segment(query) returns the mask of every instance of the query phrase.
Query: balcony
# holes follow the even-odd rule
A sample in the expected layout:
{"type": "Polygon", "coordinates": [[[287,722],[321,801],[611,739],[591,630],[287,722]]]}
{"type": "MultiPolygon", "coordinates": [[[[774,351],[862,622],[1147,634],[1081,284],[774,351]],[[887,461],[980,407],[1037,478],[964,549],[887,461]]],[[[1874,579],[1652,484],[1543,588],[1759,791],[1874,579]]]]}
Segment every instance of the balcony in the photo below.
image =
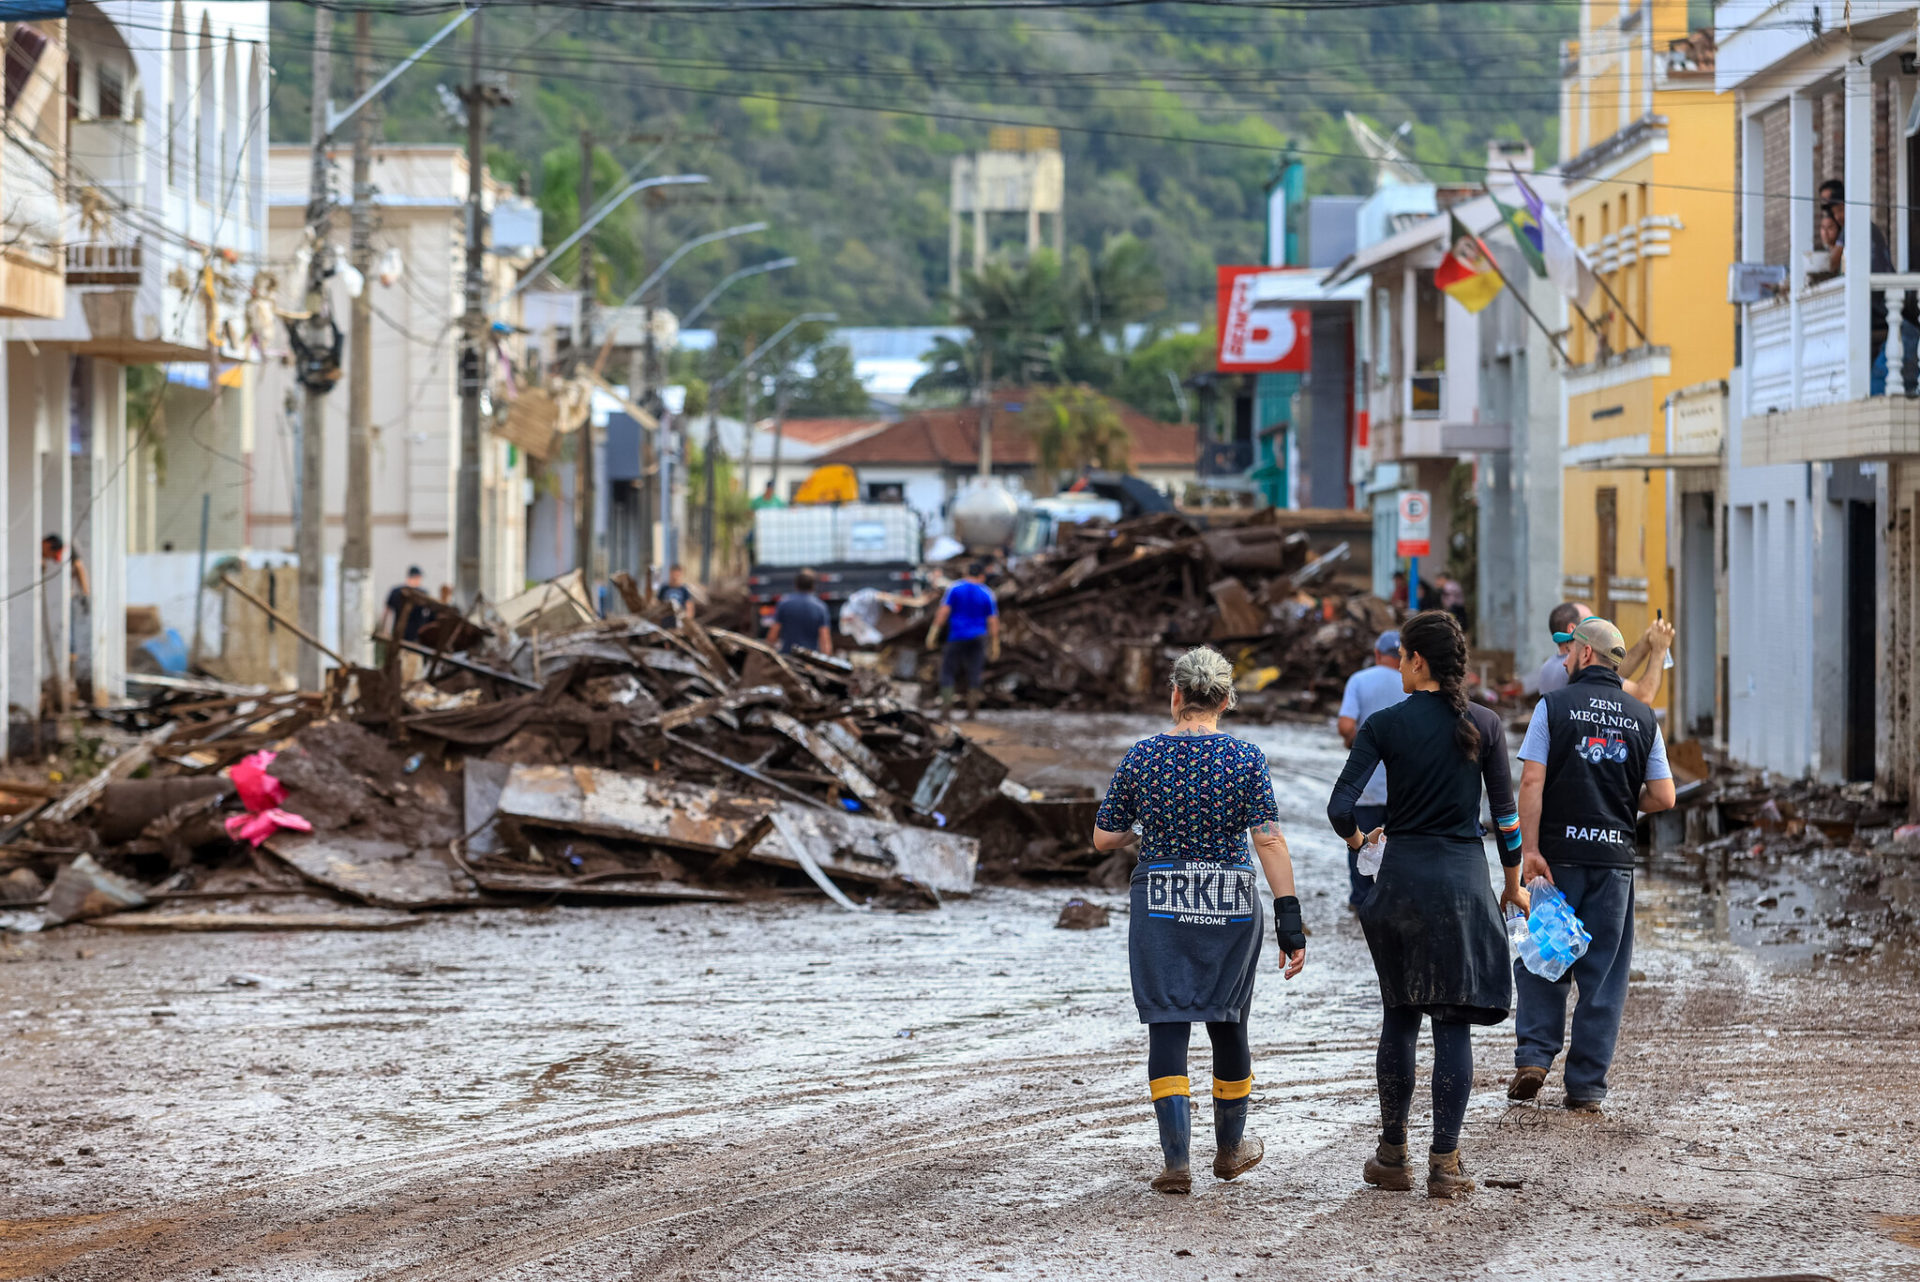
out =
{"type": "Polygon", "coordinates": [[[1829,280],[1803,290],[1798,297],[1747,305],[1748,361],[1741,458],[1743,465],[1881,459],[1920,455],[1920,373],[1914,345],[1920,335],[1911,318],[1920,313],[1920,273],[1876,273],[1869,276],[1869,302],[1858,317],[1848,316],[1844,279],[1829,280]],[[1873,332],[1875,307],[1885,331],[1884,346],[1876,350],[1868,341],[1851,342],[1873,332]]]}
{"type": "Polygon", "coordinates": [[[122,288],[137,288],[141,283],[143,253],[141,244],[137,242],[130,245],[100,242],[70,243],[66,248],[66,277],[68,285],[122,288]]]}

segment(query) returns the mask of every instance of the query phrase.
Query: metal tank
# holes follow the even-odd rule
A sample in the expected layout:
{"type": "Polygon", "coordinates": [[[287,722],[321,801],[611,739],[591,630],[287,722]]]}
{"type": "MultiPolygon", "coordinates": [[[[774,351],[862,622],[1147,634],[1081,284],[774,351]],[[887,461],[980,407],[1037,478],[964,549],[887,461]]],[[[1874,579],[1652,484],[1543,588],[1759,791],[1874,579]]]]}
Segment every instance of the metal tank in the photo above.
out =
{"type": "Polygon", "coordinates": [[[996,483],[977,483],[970,486],[955,498],[949,510],[953,536],[973,552],[1004,548],[1009,545],[1017,528],[1021,512],[1019,502],[1008,489],[996,483]]]}

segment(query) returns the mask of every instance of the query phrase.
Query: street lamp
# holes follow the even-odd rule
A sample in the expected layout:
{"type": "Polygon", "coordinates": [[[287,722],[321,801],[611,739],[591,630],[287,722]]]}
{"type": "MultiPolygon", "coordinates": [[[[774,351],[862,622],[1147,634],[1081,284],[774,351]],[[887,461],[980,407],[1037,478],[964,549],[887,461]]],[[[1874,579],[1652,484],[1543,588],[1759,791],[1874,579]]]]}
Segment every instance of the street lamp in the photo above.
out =
{"type": "Polygon", "coordinates": [[[760,264],[740,269],[722,279],[716,286],[687,313],[680,320],[681,328],[687,328],[698,317],[723,293],[734,284],[749,277],[795,266],[799,261],[794,257],[784,257],[760,264]]]}
{"type": "MultiPolygon", "coordinates": [[[[800,325],[813,322],[837,322],[837,314],[830,312],[809,312],[793,317],[766,341],[747,354],[735,367],[709,388],[709,431],[703,464],[705,485],[703,502],[701,582],[709,582],[714,538],[715,489],[716,485],[715,456],[717,445],[717,410],[721,391],[787,338],[800,325]]],[[[751,427],[749,423],[746,448],[750,459],[751,445],[751,427]]]]}
{"type": "MultiPolygon", "coordinates": [[[[546,267],[555,261],[616,209],[641,191],[660,186],[706,184],[711,180],[705,175],[688,174],[665,176],[636,180],[608,201],[560,244],[523,273],[520,283],[493,306],[492,313],[502,309],[540,277],[546,267]]],[[[591,288],[591,283],[583,283],[583,288],[591,288]]]]}

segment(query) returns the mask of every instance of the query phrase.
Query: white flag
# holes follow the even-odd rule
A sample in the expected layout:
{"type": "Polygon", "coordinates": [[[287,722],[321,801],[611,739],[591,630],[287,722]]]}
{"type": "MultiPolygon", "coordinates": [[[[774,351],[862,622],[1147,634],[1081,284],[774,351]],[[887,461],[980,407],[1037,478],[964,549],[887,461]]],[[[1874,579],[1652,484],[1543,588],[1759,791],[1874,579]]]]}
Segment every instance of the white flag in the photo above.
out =
{"type": "Polygon", "coordinates": [[[1542,256],[1548,277],[1560,291],[1577,306],[1583,306],[1599,287],[1599,283],[1586,256],[1576,243],[1565,224],[1530,187],[1515,169],[1513,174],[1523,198],[1542,231],[1542,256]]]}

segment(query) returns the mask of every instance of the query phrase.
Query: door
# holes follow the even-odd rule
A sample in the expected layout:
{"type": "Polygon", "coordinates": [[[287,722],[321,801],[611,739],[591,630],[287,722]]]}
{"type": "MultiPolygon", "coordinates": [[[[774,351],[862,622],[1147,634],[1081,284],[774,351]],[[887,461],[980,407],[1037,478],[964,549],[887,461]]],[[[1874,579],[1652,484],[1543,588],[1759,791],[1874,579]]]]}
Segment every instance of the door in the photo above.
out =
{"type": "Polygon", "coordinates": [[[1617,488],[1604,487],[1597,490],[1595,498],[1596,522],[1596,559],[1593,608],[1598,616],[1609,619],[1613,617],[1611,593],[1617,570],[1618,521],[1617,514],[1617,488]]]}
{"type": "Polygon", "coordinates": [[[1844,773],[1849,781],[1871,781],[1874,777],[1877,666],[1875,624],[1877,605],[1875,503],[1855,500],[1846,503],[1846,573],[1844,654],[1846,709],[1844,744],[1844,773]]]}
{"type": "Polygon", "coordinates": [[[1711,738],[1715,732],[1716,634],[1715,554],[1713,520],[1715,496],[1710,492],[1695,492],[1682,495],[1681,599],[1677,609],[1676,661],[1681,687],[1681,723],[1690,737],[1711,738]]]}

